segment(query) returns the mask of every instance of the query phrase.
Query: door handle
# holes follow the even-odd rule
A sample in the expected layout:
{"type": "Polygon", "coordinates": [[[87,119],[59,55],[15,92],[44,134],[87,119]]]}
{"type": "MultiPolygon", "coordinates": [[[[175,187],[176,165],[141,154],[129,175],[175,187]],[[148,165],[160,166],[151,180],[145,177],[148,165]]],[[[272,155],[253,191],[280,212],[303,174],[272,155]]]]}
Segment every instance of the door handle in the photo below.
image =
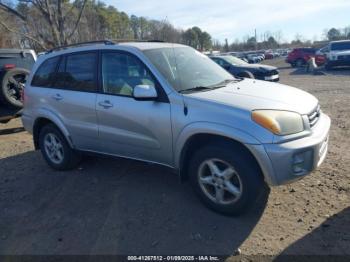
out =
{"type": "Polygon", "coordinates": [[[59,101],[63,99],[63,98],[60,94],[56,94],[51,97],[57,101],[59,101]]]}
{"type": "Polygon", "coordinates": [[[109,108],[113,107],[113,104],[109,103],[111,102],[107,100],[103,101],[102,101],[98,103],[98,105],[106,109],[109,108]]]}

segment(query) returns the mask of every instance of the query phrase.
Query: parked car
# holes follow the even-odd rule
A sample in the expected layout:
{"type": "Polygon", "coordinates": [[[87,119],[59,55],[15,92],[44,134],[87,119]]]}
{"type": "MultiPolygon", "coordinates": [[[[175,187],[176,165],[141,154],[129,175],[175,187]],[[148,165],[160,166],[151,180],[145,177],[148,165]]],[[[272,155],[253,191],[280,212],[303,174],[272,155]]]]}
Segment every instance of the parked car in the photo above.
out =
{"type": "Polygon", "coordinates": [[[315,57],[316,49],[314,48],[294,48],[288,55],[286,59],[286,62],[290,64],[291,64],[292,67],[300,67],[306,65],[307,61],[312,57],[315,57]]]}
{"type": "Polygon", "coordinates": [[[273,59],[274,57],[273,53],[269,52],[266,52],[265,55],[265,59],[273,59]]]}
{"type": "Polygon", "coordinates": [[[326,55],[326,59],[325,68],[329,70],[333,68],[333,67],[342,66],[350,66],[350,40],[344,40],[340,41],[334,41],[330,42],[328,46],[323,51],[326,55]]]}
{"type": "Polygon", "coordinates": [[[214,210],[227,214],[240,214],[255,203],[258,195],[269,194],[266,185],[277,186],[303,178],[322,163],[326,156],[331,119],[321,111],[318,101],[314,96],[301,90],[280,84],[248,79],[236,79],[205,55],[187,46],[167,43],[115,43],[108,41],[56,49],[39,57],[29,77],[24,94],[24,108],[22,119],[25,129],[33,134],[35,148],[40,149],[44,158],[51,167],[58,170],[75,168],[81,159],[82,152],[86,152],[118,156],[156,163],[170,167],[176,171],[182,180],[189,179],[195,191],[206,205],[214,210]]]}
{"type": "Polygon", "coordinates": [[[246,54],[246,57],[248,61],[248,63],[252,64],[259,63],[263,60],[262,57],[259,56],[255,54],[246,54]]]}
{"type": "Polygon", "coordinates": [[[277,68],[272,66],[258,64],[250,64],[238,58],[230,56],[212,56],[211,59],[222,67],[234,76],[237,77],[253,78],[261,80],[272,81],[279,81],[279,72],[277,68]]]}
{"type": "Polygon", "coordinates": [[[21,49],[0,49],[0,100],[1,104],[7,107],[15,108],[17,109],[22,107],[21,94],[23,88],[27,77],[29,74],[31,69],[34,64],[36,59],[36,55],[33,50],[21,49]]]}

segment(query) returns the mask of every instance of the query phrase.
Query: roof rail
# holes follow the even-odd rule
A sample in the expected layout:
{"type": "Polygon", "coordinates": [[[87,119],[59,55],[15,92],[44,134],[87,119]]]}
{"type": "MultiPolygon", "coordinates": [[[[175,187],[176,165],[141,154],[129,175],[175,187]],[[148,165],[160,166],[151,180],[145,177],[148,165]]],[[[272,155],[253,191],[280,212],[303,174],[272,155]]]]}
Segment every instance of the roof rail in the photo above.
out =
{"type": "Polygon", "coordinates": [[[113,45],[116,43],[110,40],[98,40],[96,41],[91,41],[78,43],[67,45],[56,47],[49,50],[45,53],[51,53],[51,52],[60,50],[65,49],[71,47],[75,47],[89,45],[98,44],[113,45]]]}
{"type": "Polygon", "coordinates": [[[134,42],[158,42],[162,43],[165,41],[159,40],[148,40],[132,39],[112,39],[111,41],[115,42],[116,43],[134,42]]]}

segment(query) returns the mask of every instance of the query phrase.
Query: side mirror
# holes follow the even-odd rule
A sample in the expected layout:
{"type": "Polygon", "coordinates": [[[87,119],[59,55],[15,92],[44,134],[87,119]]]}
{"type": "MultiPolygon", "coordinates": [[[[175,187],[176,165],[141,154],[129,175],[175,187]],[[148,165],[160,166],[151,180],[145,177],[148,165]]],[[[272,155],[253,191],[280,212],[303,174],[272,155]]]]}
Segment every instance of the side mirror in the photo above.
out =
{"type": "Polygon", "coordinates": [[[154,100],[158,97],[155,87],[148,85],[138,85],[134,87],[133,92],[133,96],[135,100],[145,101],[149,101],[154,100]]]}

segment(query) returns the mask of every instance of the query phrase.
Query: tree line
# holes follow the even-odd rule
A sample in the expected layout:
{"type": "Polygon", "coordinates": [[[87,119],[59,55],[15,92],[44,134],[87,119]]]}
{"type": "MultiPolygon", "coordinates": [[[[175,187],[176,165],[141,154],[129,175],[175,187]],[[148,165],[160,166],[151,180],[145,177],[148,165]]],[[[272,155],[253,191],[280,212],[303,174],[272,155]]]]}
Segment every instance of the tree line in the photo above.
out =
{"type": "Polygon", "coordinates": [[[55,47],[74,43],[106,39],[117,40],[115,39],[134,40],[154,40],[186,44],[200,50],[209,50],[212,46],[212,39],[210,34],[197,27],[195,27],[185,30],[176,27],[167,20],[157,20],[144,17],[130,16],[124,12],[101,1],[91,0],[18,0],[16,5],[12,5],[10,1],[0,0],[0,47],[30,47],[38,50],[46,50],[55,47]]]}
{"type": "MultiPolygon", "coordinates": [[[[55,47],[80,42],[106,39],[143,40],[155,40],[185,44],[202,51],[208,50],[233,51],[242,51],[258,49],[272,49],[285,47],[311,46],[316,43],[305,39],[301,34],[296,34],[295,38],[289,43],[283,42],[282,31],[272,32],[267,31],[257,36],[244,36],[241,40],[237,39],[230,43],[227,39],[223,42],[213,39],[210,34],[195,26],[186,30],[176,27],[165,19],[159,20],[127,14],[101,1],[91,0],[18,0],[15,6],[11,0],[0,0],[0,47],[28,47],[41,51],[55,47]]],[[[334,41],[332,40],[350,39],[350,26],[338,29],[334,28],[324,30],[323,35],[324,40],[334,41]]]]}

